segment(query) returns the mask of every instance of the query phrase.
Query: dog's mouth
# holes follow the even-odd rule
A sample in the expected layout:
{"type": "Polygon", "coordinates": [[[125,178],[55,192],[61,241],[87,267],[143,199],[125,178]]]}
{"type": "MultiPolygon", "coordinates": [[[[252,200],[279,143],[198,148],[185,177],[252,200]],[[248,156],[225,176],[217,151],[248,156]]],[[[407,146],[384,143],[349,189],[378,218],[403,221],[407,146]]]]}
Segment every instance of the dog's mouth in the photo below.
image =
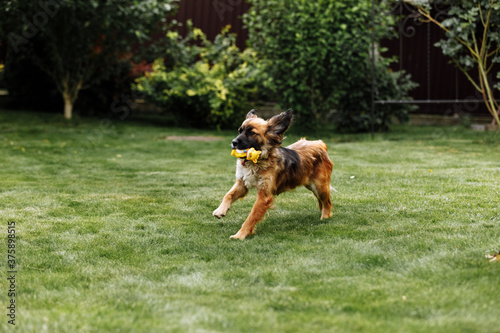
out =
{"type": "Polygon", "coordinates": [[[232,151],[231,155],[243,160],[243,165],[246,160],[250,160],[254,162],[256,164],[259,158],[262,153],[260,150],[256,150],[255,148],[249,148],[248,150],[234,149],[232,151]]]}
{"type": "Polygon", "coordinates": [[[242,159],[246,159],[247,155],[247,153],[250,148],[242,149],[233,148],[235,152],[235,156],[238,158],[242,159]]]}

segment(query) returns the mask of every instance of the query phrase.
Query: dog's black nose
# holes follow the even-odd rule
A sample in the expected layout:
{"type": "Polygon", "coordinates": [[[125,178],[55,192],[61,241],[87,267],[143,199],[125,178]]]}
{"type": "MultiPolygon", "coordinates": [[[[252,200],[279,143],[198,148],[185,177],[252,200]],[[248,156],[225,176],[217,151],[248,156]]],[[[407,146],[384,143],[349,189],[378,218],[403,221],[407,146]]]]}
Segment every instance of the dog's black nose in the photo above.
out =
{"type": "Polygon", "coordinates": [[[232,142],[232,148],[235,149],[236,148],[238,144],[238,140],[236,139],[235,138],[232,142]]]}

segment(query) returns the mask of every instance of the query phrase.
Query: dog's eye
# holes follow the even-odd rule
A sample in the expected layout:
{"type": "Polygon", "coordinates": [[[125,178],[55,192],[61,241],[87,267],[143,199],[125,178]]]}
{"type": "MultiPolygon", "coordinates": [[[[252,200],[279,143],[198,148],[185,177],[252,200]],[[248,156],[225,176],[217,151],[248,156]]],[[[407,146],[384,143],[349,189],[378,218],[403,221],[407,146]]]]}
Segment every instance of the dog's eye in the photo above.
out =
{"type": "Polygon", "coordinates": [[[253,135],[251,136],[256,135],[257,135],[257,133],[253,131],[250,131],[250,135],[253,135]]]}
{"type": "Polygon", "coordinates": [[[243,130],[241,127],[239,128],[238,129],[238,133],[240,133],[241,134],[243,130]]]}

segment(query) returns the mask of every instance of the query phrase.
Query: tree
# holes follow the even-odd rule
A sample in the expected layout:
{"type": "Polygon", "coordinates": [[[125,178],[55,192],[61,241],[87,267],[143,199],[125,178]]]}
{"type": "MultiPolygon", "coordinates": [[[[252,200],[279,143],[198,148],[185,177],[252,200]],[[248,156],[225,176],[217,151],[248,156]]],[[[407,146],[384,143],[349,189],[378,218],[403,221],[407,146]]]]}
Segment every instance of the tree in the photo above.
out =
{"type": "Polygon", "coordinates": [[[151,36],[158,32],[167,28],[166,16],[173,13],[177,0],[149,0],[145,1],[123,0],[43,0],[39,1],[23,0],[4,0],[0,5],[0,14],[2,18],[0,25],[0,39],[8,40],[8,57],[15,57],[20,53],[28,57],[52,79],[64,101],[64,118],[71,119],[74,104],[80,91],[113,75],[119,62],[128,61],[133,57],[143,56],[144,51],[152,52],[151,47],[145,48],[139,46],[151,41],[151,36]]]}
{"type": "MultiPolygon", "coordinates": [[[[285,108],[293,108],[301,126],[313,128],[328,115],[332,115],[336,124],[339,129],[351,131],[366,131],[370,129],[371,82],[370,77],[371,14],[371,0],[270,0],[266,1],[250,0],[252,6],[245,18],[249,31],[249,44],[273,65],[269,69],[274,81],[277,101],[285,108]]],[[[385,90],[386,96],[377,95],[378,99],[395,99],[406,98],[407,90],[400,96],[401,91],[398,86],[412,88],[408,83],[408,77],[397,73],[390,73],[387,61],[380,55],[377,65],[377,74],[384,76],[383,80],[391,88],[385,90]],[[398,80],[404,80],[406,84],[398,84],[398,80]]],[[[380,114],[376,116],[376,130],[385,130],[390,117],[397,112],[406,112],[406,106],[391,106],[376,109],[380,114]]],[[[376,42],[390,35],[390,26],[396,21],[389,14],[378,18],[379,27],[375,28],[376,42]]],[[[388,4],[384,2],[379,6],[383,9],[388,4]]]]}
{"type": "Polygon", "coordinates": [[[500,72],[495,64],[500,63],[500,0],[470,0],[440,1],[450,5],[448,16],[440,21],[433,16],[431,4],[416,0],[406,0],[417,7],[419,12],[430,22],[435,24],[446,32],[446,38],[435,44],[442,49],[443,54],[450,56],[455,65],[465,74],[467,78],[482,95],[488,110],[494,118],[492,123],[500,126],[500,108],[495,96],[495,88],[500,89],[500,84],[493,86],[492,79],[493,70],[497,70],[496,77],[500,79],[500,72]],[[471,70],[477,70],[476,75],[470,74],[471,70]]]}

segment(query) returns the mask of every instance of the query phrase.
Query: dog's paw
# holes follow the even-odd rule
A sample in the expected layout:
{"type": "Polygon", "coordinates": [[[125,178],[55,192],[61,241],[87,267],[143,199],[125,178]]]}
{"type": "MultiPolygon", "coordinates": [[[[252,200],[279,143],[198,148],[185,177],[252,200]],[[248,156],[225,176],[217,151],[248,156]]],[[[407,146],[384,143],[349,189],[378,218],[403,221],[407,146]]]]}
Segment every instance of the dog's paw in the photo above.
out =
{"type": "Polygon", "coordinates": [[[219,219],[226,216],[227,210],[226,211],[219,208],[217,209],[213,212],[213,216],[219,219]]]}
{"type": "Polygon", "coordinates": [[[253,229],[250,232],[246,231],[239,230],[235,235],[230,236],[230,239],[238,239],[243,240],[249,236],[253,235],[255,233],[253,229]]]}
{"type": "Polygon", "coordinates": [[[235,239],[244,240],[246,237],[246,235],[244,235],[239,232],[237,234],[230,236],[230,239],[235,239]]]}
{"type": "Polygon", "coordinates": [[[333,216],[333,214],[330,210],[329,212],[322,212],[321,219],[321,220],[326,219],[327,219],[333,216]]]}

